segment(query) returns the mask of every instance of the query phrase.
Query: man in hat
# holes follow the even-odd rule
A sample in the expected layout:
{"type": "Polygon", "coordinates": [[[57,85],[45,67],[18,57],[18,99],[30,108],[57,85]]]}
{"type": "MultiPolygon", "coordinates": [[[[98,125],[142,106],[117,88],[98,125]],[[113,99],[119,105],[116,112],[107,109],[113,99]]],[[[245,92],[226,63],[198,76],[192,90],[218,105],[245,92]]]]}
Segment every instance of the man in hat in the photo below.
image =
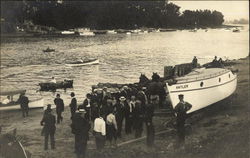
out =
{"type": "Polygon", "coordinates": [[[90,129],[90,125],[88,121],[85,117],[86,111],[83,109],[79,109],[75,114],[73,117],[71,126],[72,130],[72,132],[75,136],[75,153],[77,154],[77,158],[84,158],[86,153],[87,145],[87,141],[89,137],[89,135],[88,133],[90,129]]]}
{"type": "Polygon", "coordinates": [[[55,140],[54,136],[56,129],[55,123],[56,121],[55,117],[52,113],[52,109],[48,107],[49,107],[50,104],[47,106],[46,112],[44,114],[43,118],[40,123],[42,127],[43,126],[44,126],[43,129],[43,133],[45,137],[44,151],[45,150],[49,149],[48,148],[48,140],[50,136],[51,148],[54,149],[55,149],[55,140]]]}
{"type": "Polygon", "coordinates": [[[179,147],[185,148],[185,121],[187,117],[187,111],[189,111],[192,107],[192,105],[187,102],[184,101],[184,96],[185,95],[181,94],[178,96],[180,101],[175,107],[174,110],[177,116],[176,122],[177,126],[177,136],[178,134],[177,147],[176,145],[177,149],[179,147]]]}
{"type": "Polygon", "coordinates": [[[56,106],[57,120],[58,125],[63,119],[62,114],[62,113],[64,110],[64,101],[60,98],[60,94],[57,94],[55,100],[54,98],[54,103],[56,106]]]}
{"type": "Polygon", "coordinates": [[[23,92],[20,96],[18,100],[18,101],[20,104],[23,116],[23,117],[27,117],[28,116],[29,108],[28,103],[29,105],[29,100],[27,96],[25,96],[25,92],[23,92]]]}
{"type": "Polygon", "coordinates": [[[192,67],[195,68],[197,67],[198,61],[196,56],[195,55],[192,61],[192,67]]]}
{"type": "Polygon", "coordinates": [[[71,99],[72,97],[71,101],[70,105],[69,105],[71,113],[71,119],[72,119],[76,111],[77,107],[77,101],[75,97],[75,93],[73,91],[71,94],[71,99]]]}
{"type": "Polygon", "coordinates": [[[125,107],[127,106],[126,103],[127,105],[126,98],[123,96],[122,95],[119,99],[119,102],[115,105],[115,109],[116,113],[115,115],[117,123],[118,130],[117,131],[117,135],[120,139],[121,138],[121,134],[123,121],[125,116],[125,107]]]}

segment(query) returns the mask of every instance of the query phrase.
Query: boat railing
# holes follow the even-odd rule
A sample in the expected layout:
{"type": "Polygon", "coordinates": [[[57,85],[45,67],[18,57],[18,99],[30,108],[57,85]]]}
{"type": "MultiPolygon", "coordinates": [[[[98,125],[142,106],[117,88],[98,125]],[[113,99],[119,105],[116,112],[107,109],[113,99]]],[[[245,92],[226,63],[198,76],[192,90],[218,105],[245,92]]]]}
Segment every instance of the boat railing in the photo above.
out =
{"type": "Polygon", "coordinates": [[[221,71],[211,74],[198,77],[194,78],[180,79],[178,79],[178,81],[185,82],[191,81],[195,79],[195,80],[199,80],[204,79],[215,77],[225,73],[226,72],[228,72],[228,70],[224,69],[226,70],[221,71]]]}

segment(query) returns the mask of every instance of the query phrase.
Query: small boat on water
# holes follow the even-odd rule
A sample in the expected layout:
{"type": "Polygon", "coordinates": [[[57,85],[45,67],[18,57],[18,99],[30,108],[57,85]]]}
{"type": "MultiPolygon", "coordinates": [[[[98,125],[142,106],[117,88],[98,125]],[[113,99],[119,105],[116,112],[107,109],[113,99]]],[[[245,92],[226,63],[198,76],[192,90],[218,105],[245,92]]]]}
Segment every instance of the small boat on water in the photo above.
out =
{"type": "Polygon", "coordinates": [[[31,156],[30,154],[26,153],[26,152],[23,146],[20,141],[16,138],[16,129],[14,129],[12,134],[11,132],[3,134],[0,133],[0,157],[7,158],[30,158],[31,156]]]}
{"type": "Polygon", "coordinates": [[[51,82],[49,82],[39,83],[40,89],[40,91],[55,91],[57,89],[62,89],[73,88],[73,80],[65,79],[64,81],[60,81],[55,83],[51,82]]]}
{"type": "Polygon", "coordinates": [[[107,33],[110,34],[116,34],[118,33],[114,30],[108,30],[107,33]]]}
{"type": "MultiPolygon", "coordinates": [[[[1,97],[4,96],[10,96],[10,99],[8,103],[7,104],[1,103],[0,104],[0,111],[14,110],[18,110],[22,108],[20,108],[20,103],[18,101],[14,101],[13,97],[16,95],[19,95],[26,92],[26,90],[13,90],[9,91],[0,91],[0,95],[1,97]]],[[[29,103],[29,107],[30,109],[39,108],[43,108],[44,106],[44,99],[42,98],[38,98],[40,99],[30,100],[29,103]]]]}
{"type": "Polygon", "coordinates": [[[72,35],[76,33],[73,31],[62,31],[61,34],[66,35],[72,35]]]}
{"type": "Polygon", "coordinates": [[[235,32],[239,32],[241,31],[237,28],[235,28],[231,31],[235,32]]]}
{"type": "Polygon", "coordinates": [[[95,33],[90,31],[86,31],[84,32],[79,32],[79,35],[82,36],[95,36],[95,33]]]}
{"type": "Polygon", "coordinates": [[[183,76],[178,77],[174,78],[175,82],[173,83],[170,82],[166,84],[168,89],[169,95],[173,108],[179,103],[178,95],[183,94],[184,96],[184,100],[188,102],[193,105],[191,109],[187,112],[189,113],[193,112],[208,106],[224,99],[228,97],[233,94],[236,89],[237,83],[237,75],[230,70],[223,68],[207,68],[203,67],[194,69],[189,73],[183,76]]]}
{"type": "Polygon", "coordinates": [[[43,52],[54,52],[55,50],[56,49],[52,49],[48,47],[47,49],[43,50],[43,52]]]}
{"type": "Polygon", "coordinates": [[[64,65],[74,67],[81,66],[92,65],[99,64],[99,59],[87,59],[89,60],[81,61],[72,62],[64,65]]]}

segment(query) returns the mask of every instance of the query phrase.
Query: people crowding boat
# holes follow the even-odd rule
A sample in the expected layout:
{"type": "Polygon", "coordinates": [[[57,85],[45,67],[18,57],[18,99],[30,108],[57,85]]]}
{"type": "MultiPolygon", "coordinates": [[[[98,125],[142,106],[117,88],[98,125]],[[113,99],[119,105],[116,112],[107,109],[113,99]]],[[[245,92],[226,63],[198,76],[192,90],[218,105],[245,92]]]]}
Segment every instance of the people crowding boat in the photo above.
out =
{"type": "MultiPolygon", "coordinates": [[[[117,146],[116,142],[117,138],[122,138],[123,134],[129,135],[134,133],[134,138],[141,138],[143,130],[143,125],[145,122],[147,133],[147,146],[153,146],[154,142],[154,127],[153,122],[154,110],[159,102],[158,92],[153,91],[161,86],[158,83],[159,76],[154,73],[153,82],[155,84],[148,86],[151,88],[143,87],[138,87],[137,89],[126,85],[120,88],[117,93],[111,93],[107,87],[94,87],[91,93],[87,93],[85,98],[82,104],[78,105],[74,92],[70,93],[71,99],[69,106],[71,114],[71,118],[72,124],[71,123],[72,132],[75,136],[75,152],[79,158],[85,156],[87,145],[87,141],[89,138],[90,125],[93,124],[93,134],[96,144],[96,149],[101,150],[105,147],[105,140],[109,141],[109,146],[113,148],[117,146]],[[157,85],[157,88],[153,87],[157,85]]],[[[60,98],[60,94],[57,94],[54,103],[56,106],[56,110],[57,118],[55,122],[54,117],[55,117],[51,112],[51,105],[48,106],[44,113],[41,123],[44,127],[43,130],[43,134],[45,137],[45,144],[44,149],[48,150],[48,136],[51,140],[51,148],[54,149],[55,147],[54,135],[53,131],[55,128],[55,123],[61,123],[63,119],[62,114],[64,110],[64,101],[60,98]]]]}

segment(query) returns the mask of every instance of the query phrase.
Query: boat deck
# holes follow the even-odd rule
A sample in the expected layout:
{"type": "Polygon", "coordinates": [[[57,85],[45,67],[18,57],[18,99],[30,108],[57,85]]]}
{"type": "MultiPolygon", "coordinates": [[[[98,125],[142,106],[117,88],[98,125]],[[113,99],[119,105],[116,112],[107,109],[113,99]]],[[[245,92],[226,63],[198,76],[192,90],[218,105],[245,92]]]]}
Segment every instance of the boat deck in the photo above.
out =
{"type": "Polygon", "coordinates": [[[220,68],[197,68],[199,69],[194,69],[193,71],[182,77],[180,77],[176,78],[176,79],[178,83],[182,82],[186,82],[189,81],[189,82],[198,80],[203,79],[207,79],[209,78],[218,76],[225,73],[229,72],[229,70],[220,68]]]}

